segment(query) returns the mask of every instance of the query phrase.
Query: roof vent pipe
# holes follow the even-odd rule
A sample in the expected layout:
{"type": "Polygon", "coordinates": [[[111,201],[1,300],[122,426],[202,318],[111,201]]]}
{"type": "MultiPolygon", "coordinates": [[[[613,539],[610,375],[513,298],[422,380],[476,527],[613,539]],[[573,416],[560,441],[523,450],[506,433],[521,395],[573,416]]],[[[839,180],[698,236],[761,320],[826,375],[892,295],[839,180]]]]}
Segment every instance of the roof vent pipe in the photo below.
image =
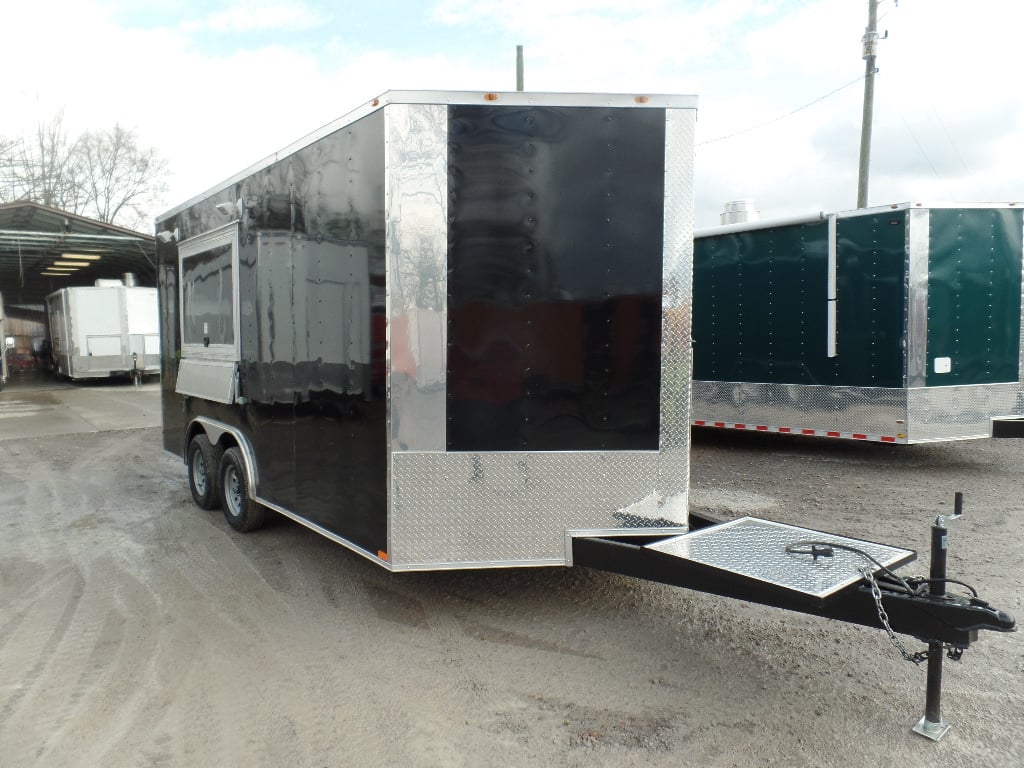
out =
{"type": "Polygon", "coordinates": [[[123,282],[124,286],[129,287],[136,287],[138,283],[135,273],[129,272],[123,273],[123,282]]]}
{"type": "Polygon", "coordinates": [[[750,199],[744,199],[725,203],[724,210],[720,215],[720,224],[724,225],[729,224],[733,224],[759,220],[760,216],[754,201],[750,199]]]}

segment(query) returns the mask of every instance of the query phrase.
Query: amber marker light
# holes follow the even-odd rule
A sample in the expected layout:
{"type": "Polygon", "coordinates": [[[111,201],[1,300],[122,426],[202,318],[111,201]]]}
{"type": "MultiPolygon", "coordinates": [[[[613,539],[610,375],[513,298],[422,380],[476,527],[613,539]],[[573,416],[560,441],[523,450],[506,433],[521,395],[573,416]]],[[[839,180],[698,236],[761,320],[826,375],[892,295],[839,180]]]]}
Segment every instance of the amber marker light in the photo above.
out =
{"type": "Polygon", "coordinates": [[[379,549],[377,554],[379,558],[385,562],[389,560],[389,556],[387,552],[379,549]]]}
{"type": "Polygon", "coordinates": [[[638,104],[645,104],[649,102],[649,97],[645,95],[640,95],[635,97],[635,102],[638,104]]]}
{"type": "Polygon", "coordinates": [[[489,101],[491,102],[498,101],[499,97],[497,93],[492,92],[486,93],[483,97],[485,101],[489,101]]]}

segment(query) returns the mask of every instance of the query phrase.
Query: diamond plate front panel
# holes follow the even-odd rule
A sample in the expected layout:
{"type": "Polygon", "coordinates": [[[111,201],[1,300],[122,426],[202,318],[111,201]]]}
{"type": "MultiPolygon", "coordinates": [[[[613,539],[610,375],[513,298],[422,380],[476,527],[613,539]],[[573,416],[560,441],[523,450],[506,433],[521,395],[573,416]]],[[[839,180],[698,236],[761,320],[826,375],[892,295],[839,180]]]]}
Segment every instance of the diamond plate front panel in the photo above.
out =
{"type": "Polygon", "coordinates": [[[902,389],[841,387],[806,385],[695,381],[693,385],[692,418],[698,420],[764,425],[824,431],[853,432],[881,435],[893,435],[906,432],[907,412],[907,391],[902,389]]]}
{"type": "Polygon", "coordinates": [[[932,442],[976,437],[991,437],[991,419],[997,416],[1024,415],[1024,391],[1019,383],[919,388],[908,391],[908,436],[911,442],[932,442]]]}
{"type": "Polygon", "coordinates": [[[908,562],[915,557],[914,551],[859,540],[754,518],[742,518],[737,520],[652,544],[648,548],[713,567],[786,589],[820,598],[826,597],[860,580],[865,566],[876,572],[878,568],[861,554],[838,548],[833,550],[833,556],[814,559],[809,555],[786,552],[787,545],[810,541],[844,545],[866,552],[887,567],[908,562]]]}
{"type": "Polygon", "coordinates": [[[512,565],[536,563],[561,564],[566,560],[565,531],[573,529],[613,530],[625,527],[665,527],[673,522],[665,520],[654,494],[659,454],[652,452],[575,453],[571,452],[525,453],[395,453],[392,457],[392,509],[390,562],[395,569],[464,566],[512,565]]]}

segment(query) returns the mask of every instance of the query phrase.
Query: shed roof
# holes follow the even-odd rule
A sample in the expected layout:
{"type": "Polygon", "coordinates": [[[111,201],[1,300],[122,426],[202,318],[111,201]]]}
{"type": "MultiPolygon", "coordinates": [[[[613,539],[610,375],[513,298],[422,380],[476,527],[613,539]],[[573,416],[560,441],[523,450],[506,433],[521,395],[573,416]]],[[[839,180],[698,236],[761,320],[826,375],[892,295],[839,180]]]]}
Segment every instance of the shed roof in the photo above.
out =
{"type": "Polygon", "coordinates": [[[154,237],[36,203],[20,201],[0,205],[0,292],[9,308],[11,304],[42,304],[46,295],[63,287],[94,284],[98,278],[119,278],[126,272],[136,273],[139,285],[155,285],[156,278],[154,237]],[[69,268],[66,275],[45,274],[59,261],[81,265],[69,268]]]}

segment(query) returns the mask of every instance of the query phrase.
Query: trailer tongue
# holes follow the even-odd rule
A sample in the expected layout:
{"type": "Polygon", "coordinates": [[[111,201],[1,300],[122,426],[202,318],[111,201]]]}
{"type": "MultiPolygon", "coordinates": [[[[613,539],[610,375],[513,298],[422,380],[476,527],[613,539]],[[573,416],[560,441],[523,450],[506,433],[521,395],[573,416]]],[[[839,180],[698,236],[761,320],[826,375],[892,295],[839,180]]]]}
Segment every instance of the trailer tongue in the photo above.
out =
{"type": "MultiPolygon", "coordinates": [[[[573,564],[885,630],[903,659],[916,664],[927,662],[926,712],[913,731],[938,741],[951,727],[941,716],[941,690],[943,653],[957,661],[982,630],[1015,632],[1015,620],[1008,614],[990,607],[974,593],[969,597],[947,594],[946,583],[960,583],[946,577],[947,518],[938,517],[932,528],[932,562],[929,578],[903,578],[894,570],[917,559],[914,551],[750,517],[719,523],[690,514],[691,531],[678,535],[654,538],[575,536],[570,540],[573,564]],[[909,635],[927,643],[927,650],[910,653],[898,635],[909,635]]],[[[957,502],[958,516],[962,497],[958,493],[957,502]]]]}

